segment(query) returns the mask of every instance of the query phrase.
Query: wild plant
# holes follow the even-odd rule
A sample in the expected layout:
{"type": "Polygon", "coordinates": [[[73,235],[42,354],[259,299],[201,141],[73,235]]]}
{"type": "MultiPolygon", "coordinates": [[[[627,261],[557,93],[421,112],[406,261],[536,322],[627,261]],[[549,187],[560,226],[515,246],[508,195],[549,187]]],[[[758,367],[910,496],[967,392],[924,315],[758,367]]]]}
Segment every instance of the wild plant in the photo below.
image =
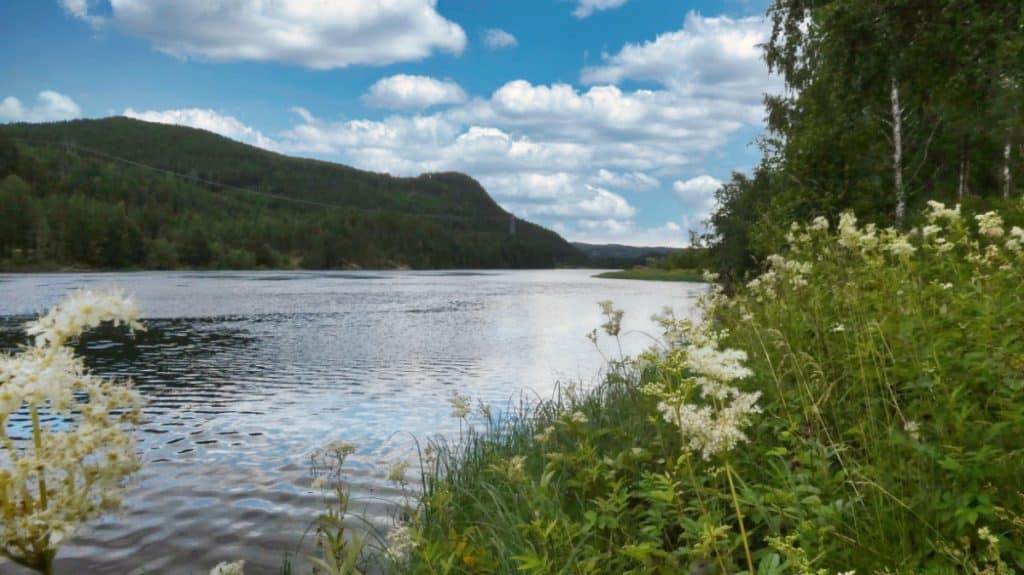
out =
{"type": "MultiPolygon", "coordinates": [[[[1010,573],[1024,571],[1024,440],[1024,238],[1022,205],[971,216],[933,201],[922,216],[922,226],[907,232],[859,225],[852,214],[792,226],[786,252],[769,258],[763,274],[728,297],[718,288],[708,294],[700,324],[661,314],[662,343],[634,359],[611,360],[608,380],[585,394],[570,386],[550,400],[521,405],[466,429],[456,447],[437,445],[426,474],[421,510],[411,532],[415,547],[404,573],[801,573],[1010,573]]],[[[622,315],[609,303],[603,303],[604,334],[617,339],[622,315]]]]}
{"type": "Polygon", "coordinates": [[[129,381],[117,381],[92,375],[70,346],[84,332],[107,322],[140,330],[138,305],[119,291],[77,291],[68,296],[46,314],[27,324],[26,331],[33,343],[12,354],[0,356],[0,553],[13,561],[44,574],[54,573],[54,560],[60,545],[85,523],[119,508],[124,480],[140,466],[133,439],[127,428],[139,420],[142,400],[129,381]]]}

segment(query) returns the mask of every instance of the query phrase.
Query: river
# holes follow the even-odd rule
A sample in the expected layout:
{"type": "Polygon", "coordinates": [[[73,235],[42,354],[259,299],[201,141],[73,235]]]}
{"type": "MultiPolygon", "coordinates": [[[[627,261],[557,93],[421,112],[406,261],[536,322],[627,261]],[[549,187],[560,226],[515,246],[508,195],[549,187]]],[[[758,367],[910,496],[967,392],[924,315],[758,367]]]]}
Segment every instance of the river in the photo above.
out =
{"type": "MultiPolygon", "coordinates": [[[[688,314],[705,288],[699,284],[596,279],[592,270],[472,272],[172,272],[0,275],[0,349],[21,343],[20,325],[74,288],[120,286],[139,300],[148,330],[131,338],[107,331],[85,338],[78,347],[97,374],[132,377],[147,399],[145,422],[135,430],[144,466],[128,485],[123,512],[88,525],[58,553],[57,573],[119,574],[146,573],[205,573],[220,560],[245,558],[248,574],[278,573],[285,554],[309,552],[309,535],[301,549],[298,543],[325,503],[319,491],[310,488],[309,455],[330,440],[343,439],[359,446],[345,468],[356,512],[383,526],[400,494],[384,479],[390,462],[406,459],[415,465],[412,440],[459,433],[448,402],[452,389],[499,408],[523,397],[550,396],[558,382],[596,383],[604,360],[585,335],[602,322],[597,302],[608,298],[625,311],[623,346],[626,354],[643,350],[657,330],[649,317],[666,305],[688,314]]],[[[605,340],[603,353],[618,356],[616,345],[605,340]]],[[[0,559],[0,572],[23,573],[0,559]]]]}

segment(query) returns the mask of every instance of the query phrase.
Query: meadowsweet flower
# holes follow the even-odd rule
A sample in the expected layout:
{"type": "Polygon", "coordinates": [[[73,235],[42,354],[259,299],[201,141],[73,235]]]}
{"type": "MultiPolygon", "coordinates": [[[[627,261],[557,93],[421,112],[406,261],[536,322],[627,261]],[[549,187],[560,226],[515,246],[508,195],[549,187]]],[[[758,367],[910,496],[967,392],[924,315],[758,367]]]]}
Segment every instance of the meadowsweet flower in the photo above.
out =
{"type": "Polygon", "coordinates": [[[525,473],[525,456],[521,455],[516,455],[511,458],[509,462],[510,469],[518,473],[525,473]]]}
{"type": "Polygon", "coordinates": [[[399,461],[391,464],[388,471],[387,480],[393,483],[401,483],[405,482],[408,468],[408,463],[404,461],[399,461]]]}
{"type": "Polygon", "coordinates": [[[467,396],[460,394],[458,390],[453,390],[448,401],[452,408],[451,416],[459,419],[463,419],[467,417],[471,411],[470,404],[470,400],[467,396]]]}
{"type": "Polygon", "coordinates": [[[980,234],[992,238],[999,238],[1004,235],[1003,222],[1002,218],[995,211],[990,211],[983,214],[976,215],[975,218],[978,222],[980,234]]]}
{"type": "Polygon", "coordinates": [[[570,417],[570,421],[574,423],[580,424],[584,424],[589,421],[586,415],[580,411],[574,411],[570,417]]]}
{"type": "Polygon", "coordinates": [[[339,458],[343,459],[355,453],[357,449],[357,445],[348,441],[340,440],[333,440],[326,445],[325,449],[331,452],[339,458]]]}
{"type": "Polygon", "coordinates": [[[123,290],[112,289],[103,291],[81,290],[72,293],[41,317],[26,324],[26,333],[34,338],[36,347],[43,347],[47,345],[58,347],[70,338],[75,337],[87,330],[108,322],[118,326],[124,324],[133,329],[141,329],[142,325],[138,322],[139,308],[134,300],[124,297],[123,290]]]}
{"type": "Polygon", "coordinates": [[[624,314],[623,310],[614,308],[613,302],[609,300],[605,300],[598,303],[605,318],[605,322],[601,326],[604,331],[610,336],[617,337],[621,330],[621,322],[624,314]]]}
{"type": "Polygon", "coordinates": [[[812,224],[807,228],[814,231],[827,231],[829,228],[829,224],[828,219],[822,216],[818,216],[812,220],[812,224]]]}
{"type": "Polygon", "coordinates": [[[66,343],[90,328],[107,322],[139,329],[137,304],[118,291],[78,291],[68,296],[42,317],[26,325],[27,334],[34,336],[34,345],[15,355],[0,354],[0,533],[0,553],[34,569],[45,571],[51,564],[58,545],[72,535],[82,523],[120,507],[122,480],[140,467],[134,441],[123,425],[138,422],[142,401],[129,382],[117,382],[93,376],[66,343]],[[13,439],[6,433],[9,415],[23,408],[29,412],[32,420],[32,441],[13,439]],[[42,409],[61,416],[62,426],[55,428],[39,423],[38,411],[42,409]]]}
{"type": "Polygon", "coordinates": [[[910,437],[916,441],[920,441],[920,426],[918,422],[914,421],[906,421],[904,424],[904,430],[910,437]]]}
{"type": "Polygon", "coordinates": [[[240,560],[233,562],[222,562],[218,564],[210,571],[210,575],[244,575],[244,560],[240,560]]]}
{"type": "Polygon", "coordinates": [[[748,377],[752,372],[742,364],[748,359],[745,351],[732,349],[720,350],[710,346],[687,346],[686,351],[686,366],[696,373],[724,383],[748,377]]]}
{"type": "Polygon", "coordinates": [[[856,216],[851,212],[845,212],[840,215],[838,227],[839,238],[839,243],[845,247],[850,248],[855,248],[859,246],[861,234],[858,230],[856,216]]]}
{"type": "MultiPolygon", "coordinates": [[[[753,415],[761,411],[757,403],[761,394],[744,392],[729,383],[751,376],[752,372],[744,364],[748,356],[741,350],[719,348],[712,336],[701,345],[691,344],[685,346],[675,356],[687,373],[692,374],[672,386],[663,384],[650,386],[644,391],[660,398],[657,407],[663,419],[677,427],[688,451],[699,454],[705,459],[730,451],[739,443],[748,440],[743,429],[751,423],[753,415]]],[[[714,333],[707,326],[697,331],[714,333]]]]}
{"type": "Polygon", "coordinates": [[[751,393],[736,392],[732,402],[722,408],[716,408],[710,405],[697,405],[680,401],[676,398],[670,398],[658,403],[657,407],[663,418],[678,427],[687,447],[691,452],[698,453],[706,460],[716,455],[730,451],[739,443],[748,440],[742,428],[750,424],[753,415],[761,411],[756,402],[760,396],[759,392],[751,393]]]}
{"type": "Polygon", "coordinates": [[[886,247],[892,254],[898,257],[908,257],[912,255],[916,252],[916,248],[910,243],[906,236],[898,235],[889,242],[886,247]]]}
{"type": "Polygon", "coordinates": [[[992,534],[990,529],[986,526],[983,526],[977,529],[977,534],[980,540],[989,544],[990,545],[998,545],[999,542],[997,537],[993,534],[992,534]]]}
{"type": "Polygon", "coordinates": [[[925,226],[921,230],[921,235],[926,239],[930,238],[939,234],[943,230],[940,226],[934,224],[930,224],[925,226]]]}
{"type": "Polygon", "coordinates": [[[961,207],[959,203],[952,209],[946,208],[945,204],[941,202],[931,200],[927,202],[929,210],[926,216],[929,222],[933,223],[940,220],[945,220],[951,222],[959,221],[961,216],[961,207]]]}
{"type": "Polygon", "coordinates": [[[554,426],[547,426],[540,432],[534,435],[534,439],[541,443],[545,443],[549,441],[552,437],[555,430],[554,426]]]}
{"type": "Polygon", "coordinates": [[[416,546],[411,528],[405,523],[400,523],[392,528],[387,534],[386,545],[387,550],[394,560],[400,563],[405,563],[416,546]]]}

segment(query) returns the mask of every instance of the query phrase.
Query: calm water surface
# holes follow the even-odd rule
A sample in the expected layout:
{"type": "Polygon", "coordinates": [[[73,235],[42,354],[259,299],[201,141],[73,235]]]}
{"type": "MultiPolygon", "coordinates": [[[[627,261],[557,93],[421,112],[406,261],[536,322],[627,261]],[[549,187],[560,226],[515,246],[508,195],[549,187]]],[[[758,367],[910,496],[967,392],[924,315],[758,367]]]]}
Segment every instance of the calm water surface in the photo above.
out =
{"type": "MultiPolygon", "coordinates": [[[[0,349],[20,343],[20,325],[76,287],[122,286],[140,301],[148,331],[132,339],[111,333],[90,336],[79,346],[96,373],[132,377],[147,399],[146,421],[137,432],[144,467],[130,485],[122,513],[85,528],[58,556],[58,573],[205,573],[220,560],[246,558],[248,574],[277,573],[285,553],[296,553],[302,535],[324,505],[319,492],[310,488],[308,460],[313,449],[335,438],[356,442],[360,449],[347,466],[356,509],[383,526],[398,495],[385,479],[388,462],[411,458],[412,439],[457,434],[459,422],[449,417],[448,397],[454,389],[499,407],[526,394],[549,395],[558,381],[596,382],[603,360],[584,335],[602,323],[596,302],[609,298],[626,311],[624,331],[656,333],[649,316],[668,304],[687,314],[704,288],[697,284],[596,279],[587,271],[293,273],[261,272],[0,275],[0,349]]],[[[627,354],[648,345],[648,337],[634,332],[623,339],[627,354]]],[[[22,573],[0,560],[0,573],[22,573]]]]}

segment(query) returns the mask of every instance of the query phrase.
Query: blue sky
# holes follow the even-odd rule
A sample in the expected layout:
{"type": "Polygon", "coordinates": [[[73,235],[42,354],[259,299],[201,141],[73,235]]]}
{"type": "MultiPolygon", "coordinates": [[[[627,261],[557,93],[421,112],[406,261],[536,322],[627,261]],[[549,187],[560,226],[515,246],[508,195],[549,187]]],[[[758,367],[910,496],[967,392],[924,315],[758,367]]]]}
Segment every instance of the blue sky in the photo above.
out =
{"type": "Polygon", "coordinates": [[[762,93],[779,90],[779,80],[768,75],[756,46],[768,33],[762,16],[768,0],[669,1],[661,0],[125,0],[16,0],[0,4],[0,123],[120,115],[197,127],[290,155],[309,156],[399,175],[459,169],[477,178],[507,210],[557,230],[570,240],[682,246],[713,205],[712,192],[734,170],[749,171],[760,156],[752,142],[763,128],[762,93]]]}

